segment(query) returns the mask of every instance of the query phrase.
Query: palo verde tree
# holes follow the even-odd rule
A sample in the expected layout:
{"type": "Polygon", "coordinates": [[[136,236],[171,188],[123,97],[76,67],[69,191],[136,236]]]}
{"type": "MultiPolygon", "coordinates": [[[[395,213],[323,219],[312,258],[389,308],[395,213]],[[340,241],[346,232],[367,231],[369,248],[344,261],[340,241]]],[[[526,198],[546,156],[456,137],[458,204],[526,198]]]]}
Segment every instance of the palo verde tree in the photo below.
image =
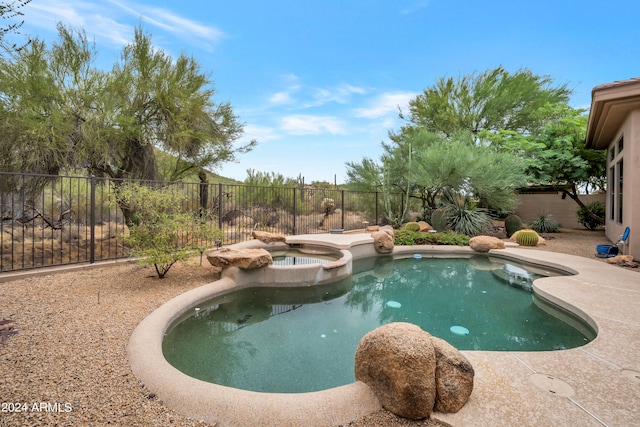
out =
{"type": "Polygon", "coordinates": [[[36,39],[26,48],[0,60],[0,148],[4,170],[53,173],[65,170],[85,168],[90,174],[115,178],[159,179],[155,150],[160,149],[173,155],[175,160],[164,178],[179,179],[188,173],[205,167],[212,168],[224,162],[234,160],[236,155],[250,150],[255,142],[240,146],[233,145],[244,129],[229,103],[217,103],[212,99],[216,93],[211,81],[195,59],[182,55],[175,59],[152,46],[151,36],[136,28],[133,42],[124,47],[121,60],[109,71],[97,70],[94,64],[97,53],[83,31],[73,31],[59,24],[57,40],[48,48],[43,41],[36,39]]]}
{"type": "Polygon", "coordinates": [[[438,79],[434,85],[426,89],[409,102],[408,126],[426,129],[430,131],[442,133],[448,137],[459,131],[465,131],[477,134],[483,130],[495,132],[502,130],[509,130],[521,133],[535,133],[544,123],[544,118],[539,116],[539,109],[545,105],[566,102],[571,92],[566,85],[555,85],[550,76],[538,76],[526,68],[510,74],[502,66],[479,74],[474,73],[455,79],[451,77],[438,79]]]}
{"type": "Polygon", "coordinates": [[[17,42],[13,43],[8,43],[5,41],[8,34],[19,34],[24,21],[21,17],[25,15],[23,13],[20,9],[32,1],[33,0],[16,0],[9,2],[0,2],[0,19],[2,19],[5,24],[0,26],[0,56],[2,56],[2,51],[9,53],[10,52],[18,52],[31,42],[28,40],[21,44],[17,42]],[[17,18],[17,22],[13,21],[17,18]]]}
{"type": "Polygon", "coordinates": [[[251,150],[255,142],[242,146],[235,146],[234,142],[242,135],[243,128],[229,103],[216,103],[212,100],[216,92],[211,81],[195,59],[182,54],[175,59],[153,46],[150,36],[137,27],[133,41],[123,49],[121,62],[117,64],[107,77],[106,87],[110,96],[102,98],[108,118],[110,133],[107,138],[103,138],[99,147],[87,151],[90,167],[96,173],[114,177],[130,177],[152,179],[157,178],[157,166],[153,148],[158,148],[173,155],[176,161],[167,178],[180,179],[187,173],[206,167],[214,167],[224,162],[233,161],[236,155],[251,150]]]}

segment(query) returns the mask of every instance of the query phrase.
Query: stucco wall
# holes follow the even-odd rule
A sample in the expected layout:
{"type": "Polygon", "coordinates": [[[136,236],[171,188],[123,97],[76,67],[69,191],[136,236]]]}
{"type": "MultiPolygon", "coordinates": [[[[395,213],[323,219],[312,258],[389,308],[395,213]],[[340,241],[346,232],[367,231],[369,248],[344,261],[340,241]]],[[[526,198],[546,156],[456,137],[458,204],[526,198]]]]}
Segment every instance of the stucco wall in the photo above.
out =
{"type": "MultiPolygon", "coordinates": [[[[640,258],[640,197],[638,197],[637,183],[640,183],[640,110],[633,110],[628,116],[608,148],[609,150],[624,134],[624,148],[623,152],[624,164],[624,189],[623,220],[622,224],[610,219],[609,213],[610,205],[607,206],[606,236],[614,243],[623,233],[628,225],[632,231],[627,245],[621,248],[623,253],[632,255],[636,259],[640,258]]],[[[612,166],[607,162],[607,171],[612,166]]]]}
{"type": "MultiPolygon", "coordinates": [[[[563,228],[584,228],[578,222],[576,213],[579,207],[577,203],[569,197],[562,199],[562,192],[551,194],[522,194],[518,196],[519,202],[515,209],[515,213],[522,218],[523,222],[527,222],[533,220],[538,217],[541,212],[545,211],[550,213],[554,219],[560,222],[563,228]]],[[[605,204],[606,194],[596,194],[594,195],[581,195],[580,200],[586,205],[595,201],[599,201],[605,204]]]]}

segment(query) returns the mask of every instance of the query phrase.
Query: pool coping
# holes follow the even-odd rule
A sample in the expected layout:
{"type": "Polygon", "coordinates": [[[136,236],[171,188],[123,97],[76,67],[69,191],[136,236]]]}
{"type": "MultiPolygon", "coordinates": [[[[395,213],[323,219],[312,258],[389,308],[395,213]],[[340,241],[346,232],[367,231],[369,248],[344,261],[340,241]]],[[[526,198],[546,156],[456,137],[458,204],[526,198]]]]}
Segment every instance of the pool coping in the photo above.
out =
{"type": "MultiPolygon", "coordinates": [[[[467,404],[456,414],[433,413],[432,418],[456,426],[501,424],[506,425],[640,425],[640,411],[634,403],[640,400],[640,358],[640,275],[595,259],[525,248],[508,248],[490,251],[490,255],[511,257],[524,261],[542,264],[577,272],[574,276],[549,277],[535,281],[534,290],[546,299],[572,311],[591,323],[599,334],[593,341],[579,348],[549,352],[509,352],[463,351],[475,369],[474,390],[467,404]],[[559,393],[562,387],[570,392],[559,393]]],[[[163,335],[185,306],[193,307],[209,299],[213,293],[225,292],[235,286],[236,270],[231,269],[219,280],[175,297],[142,321],[131,336],[128,347],[129,360],[134,374],[169,407],[192,418],[218,425],[238,426],[247,425],[342,425],[382,408],[368,387],[359,382],[319,392],[295,394],[261,393],[235,389],[192,379],[165,362],[161,347],[163,335]]],[[[289,236],[286,243],[327,245],[352,252],[354,259],[375,253],[371,238],[365,234],[289,236]]],[[[469,247],[420,246],[395,248],[393,255],[417,252],[475,254],[469,247]]]]}

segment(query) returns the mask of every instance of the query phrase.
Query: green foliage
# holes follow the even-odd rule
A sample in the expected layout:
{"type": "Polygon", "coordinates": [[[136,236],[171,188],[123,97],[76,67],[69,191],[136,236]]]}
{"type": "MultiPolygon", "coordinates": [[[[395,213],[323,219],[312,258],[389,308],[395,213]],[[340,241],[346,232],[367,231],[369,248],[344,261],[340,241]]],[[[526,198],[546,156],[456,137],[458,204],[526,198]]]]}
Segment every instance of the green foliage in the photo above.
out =
{"type": "Polygon", "coordinates": [[[599,226],[603,224],[606,213],[605,204],[598,201],[587,204],[587,209],[601,219],[597,220],[591,216],[588,215],[582,208],[578,209],[576,213],[578,218],[578,222],[583,225],[586,229],[591,231],[596,230],[599,226]]]}
{"type": "Polygon", "coordinates": [[[478,208],[469,196],[456,194],[451,194],[447,196],[447,201],[443,208],[444,214],[448,229],[455,231],[455,232],[469,236],[474,236],[483,234],[491,227],[492,222],[486,209],[478,208]]]}
{"type": "Polygon", "coordinates": [[[504,222],[507,235],[508,238],[512,236],[515,232],[523,228],[523,224],[521,218],[517,215],[513,214],[506,217],[504,222]]]}
{"type": "Polygon", "coordinates": [[[410,222],[409,222],[404,225],[404,229],[411,230],[409,231],[419,232],[420,230],[420,225],[416,222],[412,222],[414,221],[410,222]]]}
{"type": "Polygon", "coordinates": [[[444,210],[439,208],[432,211],[430,221],[430,225],[437,231],[444,231],[448,230],[444,210]]]}
{"type": "Polygon", "coordinates": [[[158,148],[171,155],[172,164],[162,164],[163,174],[172,179],[179,179],[193,172],[235,159],[235,155],[250,150],[255,142],[240,147],[233,144],[242,135],[243,127],[228,103],[213,103],[215,91],[212,82],[194,59],[183,54],[175,59],[153,46],[150,36],[137,27],[133,42],[124,47],[120,61],[107,73],[95,67],[97,52],[83,31],[72,31],[59,24],[58,38],[49,48],[42,40],[34,39],[30,45],[6,60],[0,60],[0,165],[4,171],[25,171],[55,174],[64,169],[85,168],[93,175],[104,177],[157,179],[159,166],[155,153],[158,148]]]}
{"type": "Polygon", "coordinates": [[[518,231],[516,235],[516,239],[517,243],[523,246],[536,246],[539,240],[539,236],[535,230],[529,229],[523,229],[518,231]]]}
{"type": "Polygon", "coordinates": [[[381,158],[381,165],[377,166],[372,160],[365,158],[361,164],[347,163],[349,188],[367,188],[372,190],[377,189],[384,192],[399,194],[402,199],[399,203],[389,203],[386,212],[392,211],[398,218],[404,218],[400,211],[410,205],[412,199],[422,204],[414,208],[421,211],[434,209],[438,207],[445,191],[470,193],[481,202],[483,206],[498,210],[506,210],[511,209],[515,201],[514,189],[526,184],[526,176],[521,162],[514,155],[498,152],[494,148],[476,144],[472,134],[465,132],[459,132],[446,139],[443,135],[414,128],[404,128],[398,133],[390,133],[391,143],[382,143],[384,153],[381,158]]]}
{"type": "Polygon", "coordinates": [[[496,132],[502,130],[510,130],[522,133],[536,133],[545,120],[536,113],[538,109],[548,103],[552,104],[567,102],[571,93],[566,84],[554,86],[551,77],[535,75],[529,69],[522,69],[510,74],[502,66],[479,74],[466,75],[458,78],[441,78],[432,86],[426,89],[414,99],[409,102],[410,122],[414,126],[451,136],[460,131],[466,131],[476,134],[481,131],[496,132]]]}
{"type": "Polygon", "coordinates": [[[193,255],[195,251],[205,244],[221,237],[220,231],[199,218],[191,212],[183,208],[188,201],[186,196],[171,189],[156,189],[143,185],[132,183],[121,186],[118,191],[121,205],[134,212],[135,224],[131,226],[129,236],[125,236],[125,242],[132,247],[130,253],[133,257],[139,257],[143,263],[154,265],[159,278],[164,278],[172,265],[179,261],[184,261],[193,255]]]}
{"type": "Polygon", "coordinates": [[[534,230],[539,233],[558,233],[561,225],[558,221],[555,220],[549,212],[544,211],[539,214],[537,218],[532,221],[528,223],[528,227],[534,230]]]}
{"type": "MultiPolygon", "coordinates": [[[[510,131],[504,131],[493,133],[484,133],[483,136],[502,149],[521,158],[532,183],[557,186],[564,189],[566,194],[582,207],[579,197],[579,189],[586,188],[591,190],[604,188],[606,173],[606,150],[586,149],[585,139],[588,117],[585,110],[573,108],[565,104],[548,104],[539,109],[538,114],[547,120],[538,133],[530,134],[520,134],[510,131]]],[[[584,212],[597,222],[598,216],[590,211],[584,212]]]]}
{"type": "Polygon", "coordinates": [[[451,233],[447,232],[441,233],[421,233],[404,228],[402,229],[395,230],[394,236],[394,244],[400,246],[423,245],[444,245],[467,246],[469,245],[469,237],[461,234],[451,233]]]}

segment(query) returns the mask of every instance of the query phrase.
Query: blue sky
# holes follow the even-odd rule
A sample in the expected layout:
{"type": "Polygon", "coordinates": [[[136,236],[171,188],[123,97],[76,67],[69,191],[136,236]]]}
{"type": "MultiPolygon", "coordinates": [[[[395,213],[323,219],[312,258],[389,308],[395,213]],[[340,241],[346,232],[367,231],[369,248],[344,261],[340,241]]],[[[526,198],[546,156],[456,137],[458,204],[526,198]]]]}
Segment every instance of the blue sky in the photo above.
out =
{"type": "Polygon", "coordinates": [[[574,91],[571,106],[589,108],[592,88],[597,85],[640,76],[640,3],[636,0],[539,0],[530,2],[507,0],[318,0],[162,1],[140,0],[34,0],[22,9],[25,21],[22,32],[48,40],[56,37],[56,22],[85,30],[100,52],[98,65],[108,69],[117,61],[123,45],[133,39],[134,28],[141,23],[157,47],[176,57],[182,52],[194,57],[211,76],[217,91],[215,102],[230,102],[246,127],[243,140],[257,139],[258,144],[252,153],[239,156],[239,163],[223,164],[215,172],[243,181],[249,168],[264,172],[278,172],[287,177],[305,176],[305,182],[317,181],[344,182],[347,161],[358,162],[365,156],[377,159],[389,130],[399,129],[398,107],[406,111],[407,102],[442,76],[456,77],[501,66],[512,72],[525,67],[540,75],[549,75],[558,83],[567,83],[574,91]]]}

